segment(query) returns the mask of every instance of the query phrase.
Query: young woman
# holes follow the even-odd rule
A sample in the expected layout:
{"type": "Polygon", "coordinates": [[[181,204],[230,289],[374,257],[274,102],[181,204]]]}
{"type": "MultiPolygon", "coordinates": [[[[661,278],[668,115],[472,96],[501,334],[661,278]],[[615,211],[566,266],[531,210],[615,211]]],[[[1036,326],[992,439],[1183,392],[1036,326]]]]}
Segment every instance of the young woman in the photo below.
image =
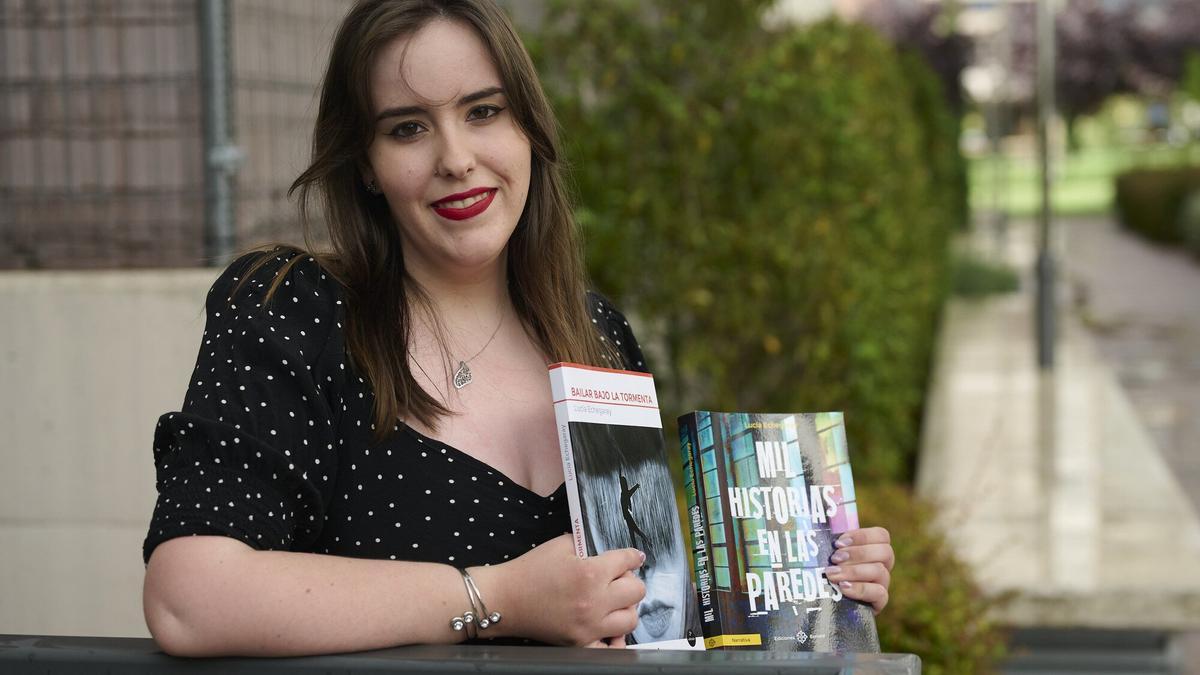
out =
{"type": "MultiPolygon", "coordinates": [[[[560,360],[645,370],[641,351],[624,318],[601,297],[586,292],[572,216],[563,185],[555,123],[531,63],[507,17],[489,0],[362,0],[346,16],[333,42],[313,138],[312,164],[295,182],[304,214],[318,202],[333,249],[324,255],[283,249],[245,257],[228,268],[211,290],[199,356],[182,411],[162,416],[154,439],[159,496],[145,544],[145,613],[151,632],[165,651],[179,655],[294,655],[353,651],[413,643],[450,643],[470,636],[526,639],[555,644],[618,646],[637,627],[644,553],[626,548],[579,560],[572,550],[546,365],[560,360]],[[482,630],[456,629],[451,620],[482,604],[503,617],[482,630]]],[[[885,529],[853,531],[835,580],[848,583],[844,594],[884,607],[893,555],[885,529]]]]}

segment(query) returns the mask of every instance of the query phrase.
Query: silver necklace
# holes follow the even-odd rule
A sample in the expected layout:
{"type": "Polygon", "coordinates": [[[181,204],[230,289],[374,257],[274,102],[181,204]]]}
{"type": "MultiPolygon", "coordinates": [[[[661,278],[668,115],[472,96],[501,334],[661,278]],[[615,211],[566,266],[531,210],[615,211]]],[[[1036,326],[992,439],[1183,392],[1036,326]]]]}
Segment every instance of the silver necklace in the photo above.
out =
{"type": "Polygon", "coordinates": [[[414,358],[412,362],[422,373],[431,384],[444,402],[448,402],[448,398],[442,392],[436,381],[431,377],[429,375],[421,365],[419,361],[414,358]]]}
{"type": "Polygon", "coordinates": [[[466,360],[460,360],[458,368],[454,373],[453,384],[456,390],[461,390],[473,381],[473,375],[467,364],[482,354],[493,341],[503,323],[506,314],[502,312],[500,320],[488,340],[478,352],[466,360]]]}

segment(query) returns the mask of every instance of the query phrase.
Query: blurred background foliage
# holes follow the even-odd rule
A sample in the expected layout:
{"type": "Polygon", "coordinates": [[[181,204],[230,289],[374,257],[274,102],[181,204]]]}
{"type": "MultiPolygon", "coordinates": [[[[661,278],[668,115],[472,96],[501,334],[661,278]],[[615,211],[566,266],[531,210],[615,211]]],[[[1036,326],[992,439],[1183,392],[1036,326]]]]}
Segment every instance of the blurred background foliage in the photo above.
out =
{"type": "Polygon", "coordinates": [[[905,480],[910,477],[937,314],[947,285],[949,236],[965,219],[965,169],[957,148],[957,118],[948,107],[937,78],[917,57],[900,55],[871,28],[829,20],[801,28],[764,28],[762,1],[676,3],[665,0],[592,3],[564,0],[554,4],[541,32],[529,40],[560,118],[580,204],[577,214],[587,240],[588,268],[599,289],[638,318],[668,419],[685,410],[845,411],[860,480],[905,480]]]}
{"type": "Polygon", "coordinates": [[[952,292],[958,296],[976,298],[992,294],[1006,293],[1018,290],[1020,282],[1017,272],[1006,264],[990,260],[964,247],[952,256],[952,292]]]}
{"type": "Polygon", "coordinates": [[[1200,166],[1179,166],[1162,168],[1138,168],[1117,175],[1115,186],[1115,205],[1118,217],[1125,226],[1150,239],[1161,243],[1176,244],[1190,241],[1189,215],[1195,218],[1185,206],[1193,199],[1200,196],[1200,166]]]}
{"type": "Polygon", "coordinates": [[[953,554],[945,536],[928,526],[938,516],[934,506],[914,496],[908,488],[900,485],[874,485],[858,490],[863,522],[885,524],[893,533],[892,541],[898,562],[892,577],[889,606],[876,619],[884,651],[919,654],[922,659],[922,672],[929,675],[989,672],[1007,653],[1003,631],[989,618],[989,611],[1004,604],[1009,598],[989,596],[982,591],[968,567],[953,554]]]}
{"type": "MultiPolygon", "coordinates": [[[[1200,165],[1200,12],[1196,0],[1121,1],[1064,0],[1055,15],[1055,98],[1062,121],[1063,144],[1055,157],[1054,211],[1058,215],[1072,217],[1106,217],[1113,213],[1130,229],[1165,244],[1185,240],[1187,195],[1170,198],[1173,208],[1151,205],[1147,214],[1139,213],[1147,195],[1173,194],[1181,178],[1171,169],[1200,165]]],[[[1040,209],[1038,164],[1031,143],[1034,105],[1033,86],[1037,52],[1034,3],[1013,3],[1008,9],[1007,29],[987,39],[1005,45],[998,56],[1008,72],[990,93],[964,108],[964,145],[970,147],[971,197],[977,210],[998,209],[1013,217],[1031,217],[1040,209]],[[983,151],[984,139],[994,135],[992,152],[983,151]]]]}
{"type": "Polygon", "coordinates": [[[1190,110],[1197,119],[1192,120],[1196,128],[1190,129],[1185,137],[1174,139],[1174,147],[1165,152],[1167,160],[1156,165],[1139,164],[1118,173],[1114,181],[1113,207],[1122,225],[1142,236],[1161,244],[1181,245],[1200,258],[1200,122],[1200,11],[1187,14],[1191,21],[1180,22],[1195,29],[1195,34],[1189,33],[1190,40],[1187,51],[1178,50],[1173,59],[1159,59],[1176,66],[1167,73],[1177,78],[1176,107],[1190,110]]]}

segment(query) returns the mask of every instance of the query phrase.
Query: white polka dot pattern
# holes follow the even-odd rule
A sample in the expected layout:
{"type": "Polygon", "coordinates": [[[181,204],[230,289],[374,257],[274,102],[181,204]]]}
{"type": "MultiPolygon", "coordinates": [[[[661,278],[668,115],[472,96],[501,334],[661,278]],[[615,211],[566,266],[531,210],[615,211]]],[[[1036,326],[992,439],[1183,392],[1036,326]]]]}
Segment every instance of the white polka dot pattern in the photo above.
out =
{"type": "MultiPolygon", "coordinates": [[[[159,496],[143,549],[145,560],[160,542],[179,536],[210,534],[234,537],[258,549],[307,551],[364,558],[419,560],[477,566],[511,559],[570,528],[563,487],[546,497],[535,494],[471,456],[398,423],[382,443],[373,443],[372,390],[346,357],[343,330],[345,306],[340,286],[308,257],[289,270],[270,304],[262,297],[287,260],[279,252],[232,296],[253,256],[236,261],[211,288],[207,304],[207,324],[183,410],[161,416],[153,444],[159,496]]],[[[644,358],[625,318],[600,296],[590,293],[587,302],[600,337],[618,347],[627,368],[645,371],[644,358]]]]}

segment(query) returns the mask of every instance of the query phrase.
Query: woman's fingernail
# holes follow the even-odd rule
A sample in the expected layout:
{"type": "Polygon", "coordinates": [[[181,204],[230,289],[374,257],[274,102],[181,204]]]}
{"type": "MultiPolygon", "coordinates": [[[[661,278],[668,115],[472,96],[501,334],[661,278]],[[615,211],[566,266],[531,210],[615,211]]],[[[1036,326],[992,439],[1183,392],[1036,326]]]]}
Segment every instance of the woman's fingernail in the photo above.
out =
{"type": "Polygon", "coordinates": [[[853,585],[852,582],[848,581],[841,581],[840,583],[839,581],[839,586],[843,589],[847,590],[851,589],[852,585],[853,585]]]}
{"type": "Polygon", "coordinates": [[[853,543],[853,539],[847,536],[843,536],[838,539],[834,542],[834,545],[839,548],[843,548],[849,546],[853,543]]]}
{"type": "Polygon", "coordinates": [[[841,568],[836,566],[830,566],[825,568],[825,572],[824,572],[826,576],[839,574],[841,572],[841,568]]]}
{"type": "Polygon", "coordinates": [[[844,551],[838,551],[831,556],[831,561],[836,564],[839,564],[846,561],[849,557],[849,554],[844,551]]]}
{"type": "Polygon", "coordinates": [[[638,552],[641,562],[645,562],[646,558],[646,554],[642,551],[639,550],[638,552]]]}

